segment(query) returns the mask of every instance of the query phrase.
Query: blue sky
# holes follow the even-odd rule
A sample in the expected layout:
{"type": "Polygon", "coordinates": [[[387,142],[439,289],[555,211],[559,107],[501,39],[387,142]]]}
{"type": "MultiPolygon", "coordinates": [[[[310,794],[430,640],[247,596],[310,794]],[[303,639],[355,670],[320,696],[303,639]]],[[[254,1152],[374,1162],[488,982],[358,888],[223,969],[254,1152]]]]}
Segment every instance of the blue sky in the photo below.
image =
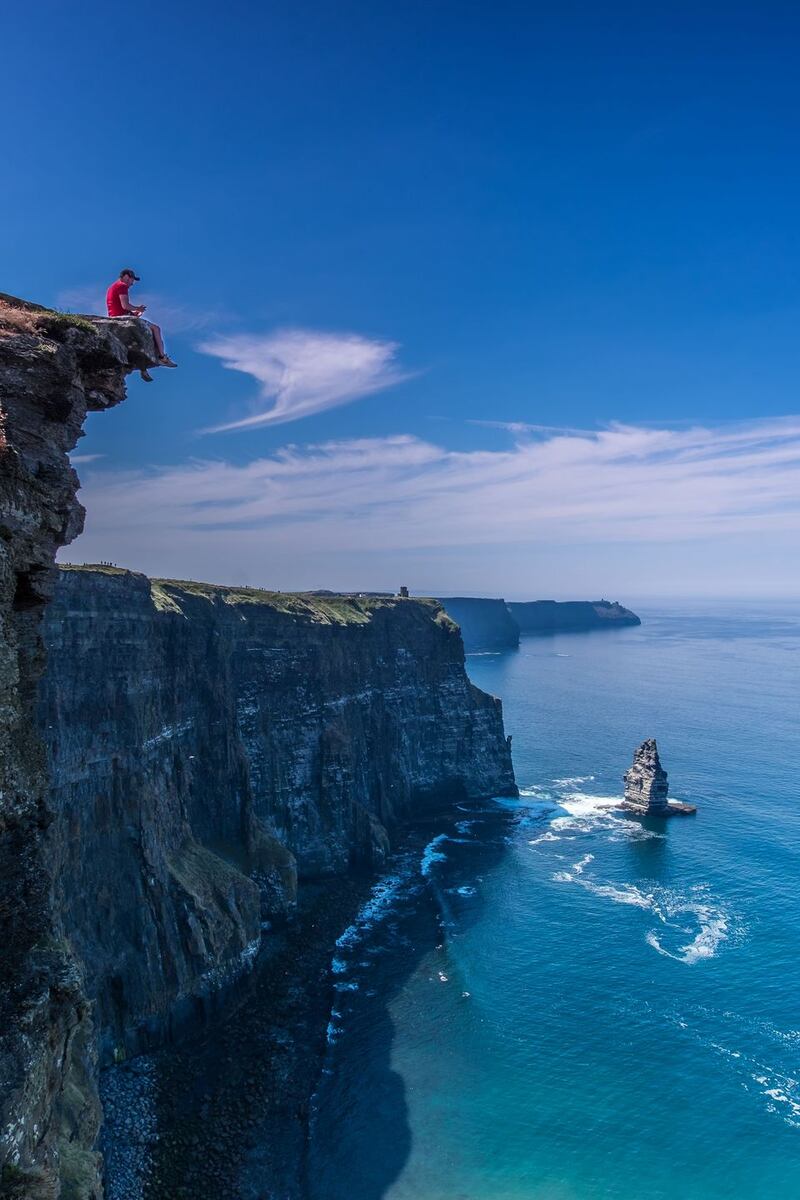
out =
{"type": "Polygon", "coordinates": [[[5,94],[20,100],[4,131],[2,290],[81,311],[94,310],[121,265],[132,264],[181,370],[160,373],[149,388],[133,378],[125,406],[93,419],[79,451],[88,529],[65,557],[109,559],[150,572],[285,587],[395,587],[402,581],[421,591],[562,596],[668,594],[788,594],[795,591],[798,514],[798,222],[800,207],[800,17],[792,4],[684,4],[352,3],[68,5],[47,1],[7,17],[0,57],[5,94]]]}

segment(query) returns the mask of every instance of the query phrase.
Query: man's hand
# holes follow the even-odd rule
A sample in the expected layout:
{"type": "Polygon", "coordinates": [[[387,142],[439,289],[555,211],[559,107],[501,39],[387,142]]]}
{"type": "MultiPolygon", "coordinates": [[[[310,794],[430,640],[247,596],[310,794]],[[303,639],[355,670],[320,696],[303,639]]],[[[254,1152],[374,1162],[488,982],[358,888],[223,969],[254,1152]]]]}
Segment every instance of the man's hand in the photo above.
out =
{"type": "Polygon", "coordinates": [[[135,307],[135,311],[136,315],[140,315],[146,310],[146,305],[140,305],[135,307]]]}

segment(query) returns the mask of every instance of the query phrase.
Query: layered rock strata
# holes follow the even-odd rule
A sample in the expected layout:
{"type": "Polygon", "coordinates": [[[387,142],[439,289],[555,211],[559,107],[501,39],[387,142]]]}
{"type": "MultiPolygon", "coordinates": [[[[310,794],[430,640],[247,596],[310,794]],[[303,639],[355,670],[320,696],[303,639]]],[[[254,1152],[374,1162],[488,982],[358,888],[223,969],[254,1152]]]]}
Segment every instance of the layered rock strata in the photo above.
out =
{"type": "Polygon", "coordinates": [[[626,804],[647,813],[663,813],[668,807],[668,775],[661,765],[656,740],[651,738],[644,741],[635,751],[632,765],[623,776],[625,789],[624,796],[626,804]]]}
{"type": "Polygon", "coordinates": [[[50,663],[41,690],[40,718],[50,757],[53,867],[65,928],[85,967],[105,1062],[157,1043],[177,1014],[203,1003],[218,984],[238,971],[259,945],[262,924],[291,911],[298,882],[381,863],[402,820],[421,805],[516,792],[500,702],[469,684],[460,633],[435,601],[353,596],[288,595],[157,580],[111,568],[64,568],[45,624],[50,663]]]}
{"type": "Polygon", "coordinates": [[[41,617],[53,589],[55,552],[81,532],[84,511],[74,497],[79,483],[67,455],[80,437],[86,413],[112,407],[125,397],[124,379],[131,370],[156,363],[150,331],[140,322],[91,322],[43,310],[0,295],[0,1175],[7,1194],[76,1197],[99,1195],[98,1162],[93,1150],[99,1113],[92,1075],[91,1026],[80,973],[54,905],[44,846],[50,822],[45,757],[34,719],[35,689],[44,664],[41,617]]]}
{"type": "Polygon", "coordinates": [[[656,740],[652,738],[644,741],[635,751],[632,766],[624,773],[624,807],[631,811],[647,816],[667,816],[677,814],[687,815],[696,812],[695,807],[681,802],[668,800],[668,775],[661,765],[656,740]]]}

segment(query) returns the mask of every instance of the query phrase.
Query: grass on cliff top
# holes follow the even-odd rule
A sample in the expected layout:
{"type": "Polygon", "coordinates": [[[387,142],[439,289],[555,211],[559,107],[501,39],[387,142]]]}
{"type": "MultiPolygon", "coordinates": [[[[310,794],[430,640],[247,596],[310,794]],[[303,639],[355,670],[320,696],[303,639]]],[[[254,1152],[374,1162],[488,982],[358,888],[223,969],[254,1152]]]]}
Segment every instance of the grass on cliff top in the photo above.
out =
{"type": "Polygon", "coordinates": [[[130,571],[126,568],[121,568],[111,564],[99,563],[101,564],[92,564],[88,563],[82,564],[58,563],[58,567],[60,571],[88,572],[106,574],[114,576],[122,576],[135,573],[130,571]]]}
{"type": "Polygon", "coordinates": [[[0,336],[11,336],[19,334],[41,335],[55,332],[60,328],[75,327],[94,332],[94,326],[89,318],[43,307],[0,292],[0,336]]]}
{"type": "MultiPolygon", "coordinates": [[[[382,608],[393,608],[405,602],[394,596],[378,596],[279,592],[249,587],[228,587],[192,581],[157,579],[151,581],[151,590],[156,606],[173,607],[180,602],[181,595],[201,597],[210,601],[219,600],[228,605],[266,605],[276,611],[323,624],[367,624],[375,612],[382,608]]],[[[421,601],[434,606],[436,601],[421,601]]]]}
{"type": "MultiPolygon", "coordinates": [[[[393,608],[406,603],[421,604],[437,610],[436,621],[446,627],[457,627],[434,599],[417,598],[407,601],[388,595],[359,595],[324,593],[294,593],[247,587],[233,587],[194,581],[158,578],[149,580],[152,599],[158,611],[182,613],[181,602],[184,597],[199,598],[232,606],[265,605],[276,611],[317,623],[347,625],[368,623],[376,611],[383,608],[393,608]]],[[[137,573],[108,564],[60,564],[60,570],[118,576],[137,573]]]]}

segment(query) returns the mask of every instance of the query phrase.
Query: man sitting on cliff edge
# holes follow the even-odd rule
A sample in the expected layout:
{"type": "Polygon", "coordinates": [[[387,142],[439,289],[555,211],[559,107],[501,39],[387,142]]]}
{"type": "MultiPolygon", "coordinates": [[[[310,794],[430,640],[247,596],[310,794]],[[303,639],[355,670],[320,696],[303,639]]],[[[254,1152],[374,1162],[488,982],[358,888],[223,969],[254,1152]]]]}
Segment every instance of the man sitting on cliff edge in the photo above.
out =
{"type": "MultiPolygon", "coordinates": [[[[106,294],[107,311],[110,318],[131,317],[139,318],[145,310],[146,305],[131,305],[128,294],[130,287],[141,280],[131,268],[125,268],[120,272],[119,279],[110,285],[106,294]]],[[[152,332],[160,365],[173,368],[178,366],[166,353],[160,327],[151,322],[145,322],[152,332]]],[[[147,370],[142,369],[140,373],[143,380],[150,382],[152,378],[147,370]]]]}

